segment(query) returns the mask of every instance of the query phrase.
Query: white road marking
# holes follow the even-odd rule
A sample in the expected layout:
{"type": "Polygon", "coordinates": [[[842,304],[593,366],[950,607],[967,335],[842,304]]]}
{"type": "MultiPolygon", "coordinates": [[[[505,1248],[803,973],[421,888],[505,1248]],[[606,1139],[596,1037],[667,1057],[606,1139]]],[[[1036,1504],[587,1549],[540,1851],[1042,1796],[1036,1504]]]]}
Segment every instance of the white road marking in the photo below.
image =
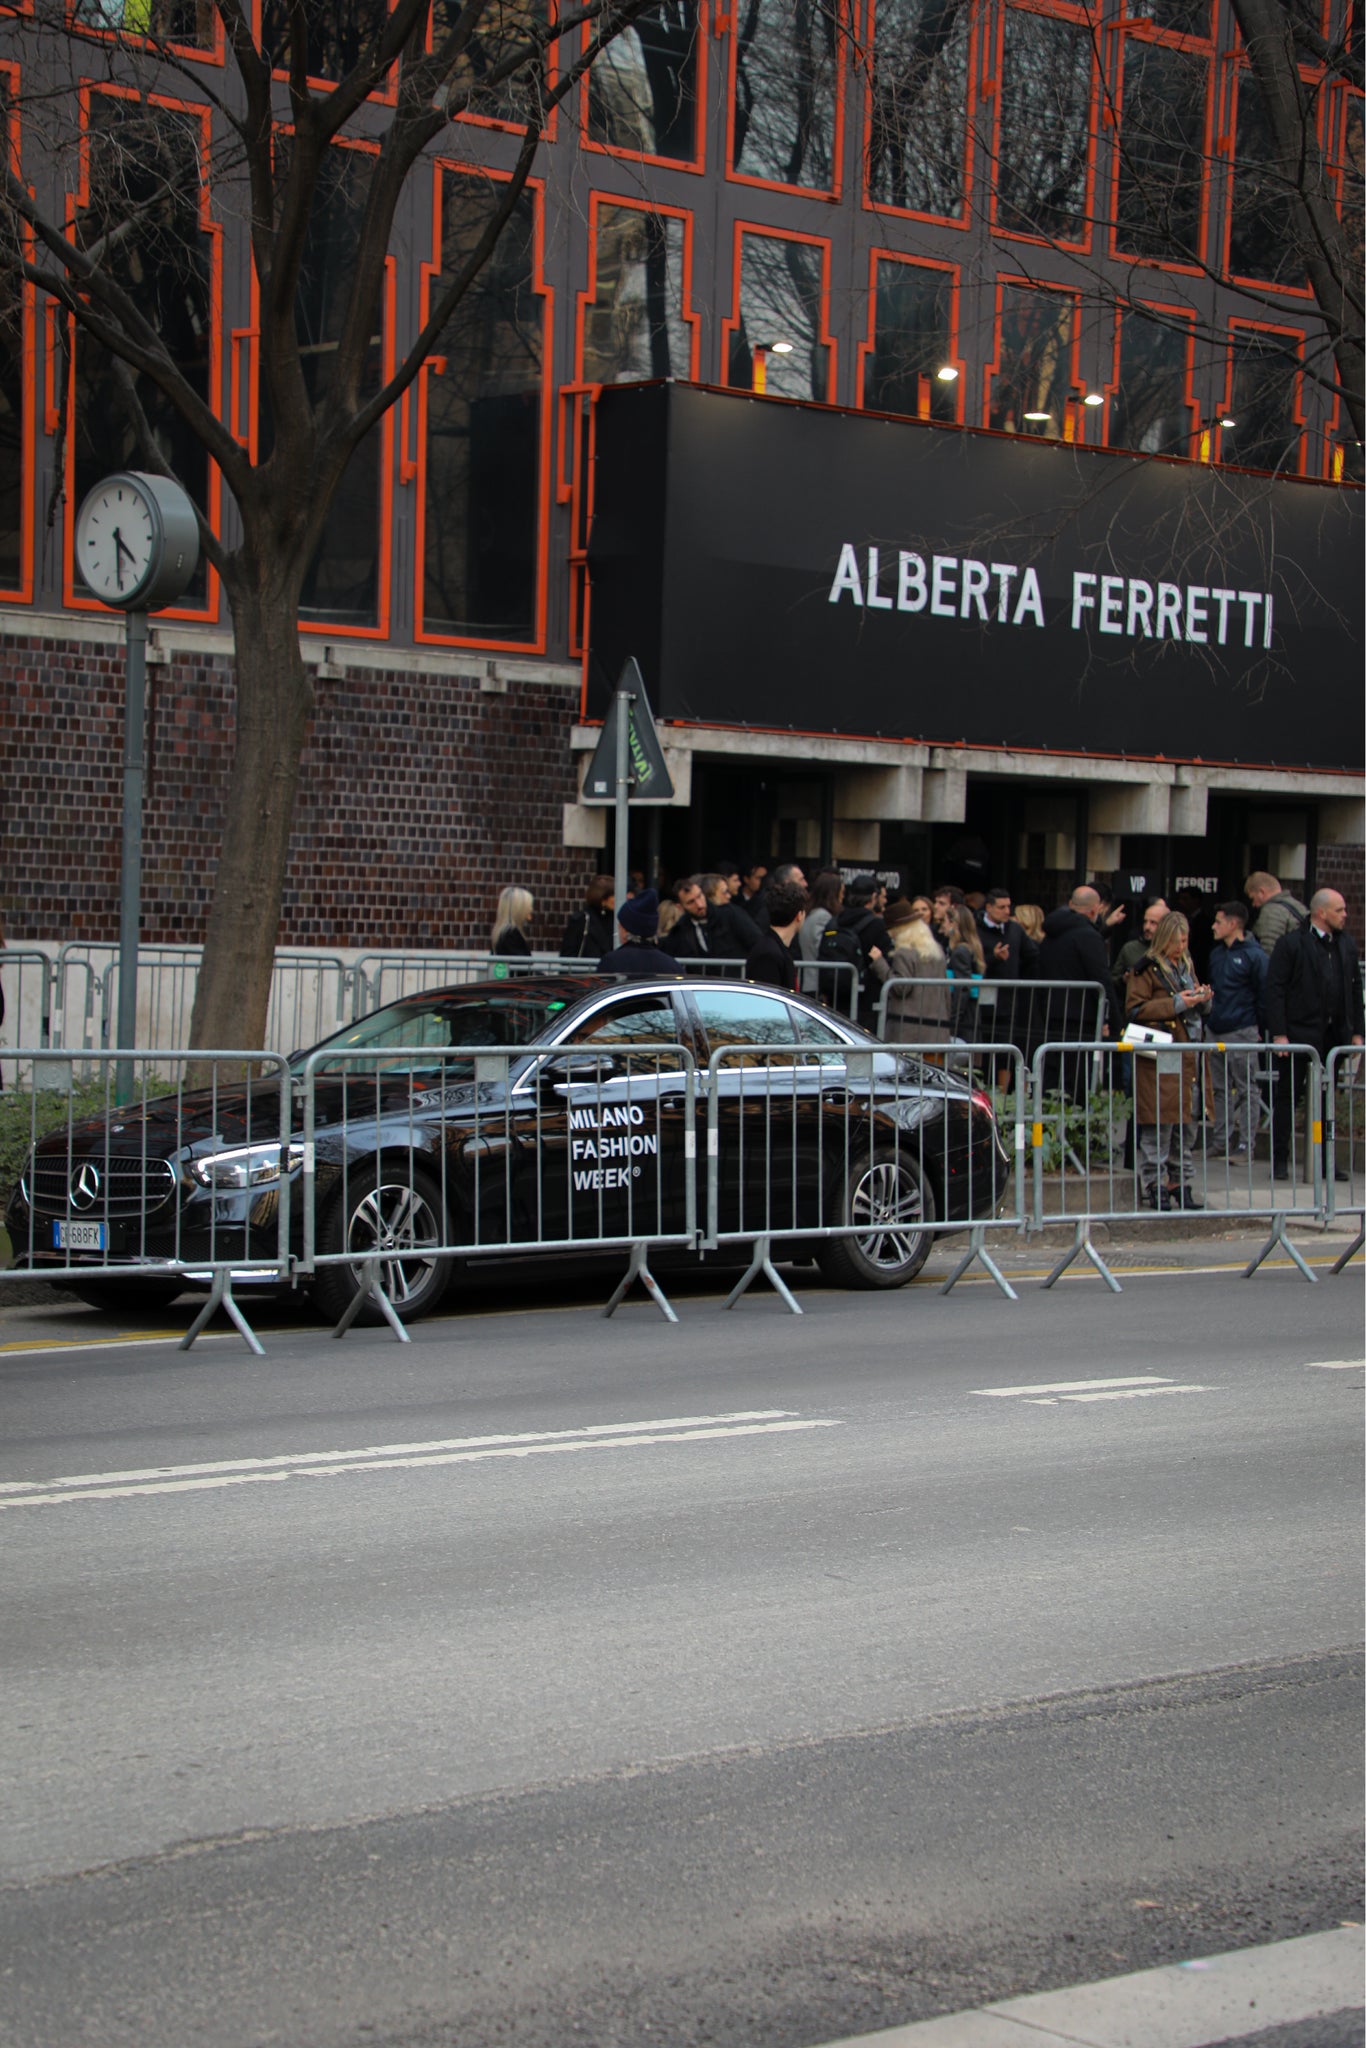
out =
{"type": "Polygon", "coordinates": [[[40,1482],[8,1482],[0,1492],[0,1509],[214,1490],[290,1479],[340,1476],[372,1471],[407,1469],[579,1451],[645,1447],[814,1430],[840,1426],[834,1418],[801,1418],[788,1411],[744,1411],[722,1416],[670,1418],[557,1431],[452,1439],[434,1443],[382,1445],[353,1450],[307,1453],[120,1472],[68,1476],[40,1482]]]}
{"type": "Polygon", "coordinates": [[[1065,1382],[1031,1384],[972,1390],[983,1397],[1010,1397],[1067,1394],[1092,1390],[1164,1385],[1171,1383],[1163,1376],[1145,1375],[1140,1376],[1109,1377],[1065,1382]]]}
{"type": "Polygon", "coordinates": [[[1061,1400],[1077,1402],[1092,1402],[1135,1399],[1156,1396],[1200,1393],[1218,1390],[1206,1385],[1189,1383],[1171,1384],[1110,1390],[1103,1392],[1077,1393],[1060,1396],[1061,1400]]]}
{"type": "Polygon", "coordinates": [[[1306,1363],[1305,1369],[1332,1370],[1366,1370],[1366,1360],[1352,1360],[1321,1361],[1312,1361],[1306,1363]]]}

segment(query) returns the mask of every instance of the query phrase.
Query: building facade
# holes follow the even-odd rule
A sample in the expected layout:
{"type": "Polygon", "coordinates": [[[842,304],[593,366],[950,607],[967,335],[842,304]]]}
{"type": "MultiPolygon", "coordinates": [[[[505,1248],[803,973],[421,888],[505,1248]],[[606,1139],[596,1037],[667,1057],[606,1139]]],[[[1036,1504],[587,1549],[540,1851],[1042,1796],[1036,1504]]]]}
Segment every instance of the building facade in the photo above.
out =
{"type": "MultiPolygon", "coordinates": [[[[330,946],[479,944],[503,884],[531,886],[544,945],[604,858],[605,814],[580,802],[582,772],[619,658],[636,654],[662,720],[676,802],[634,820],[633,862],[669,875],[749,854],[874,867],[913,883],[999,879],[1048,904],[1085,872],[1141,887],[1232,889],[1252,866],[1343,888],[1361,924],[1361,448],[1342,402],[1260,101],[1226,0],[869,0],[817,10],[786,0],[664,0],[610,48],[557,115],[508,230],[418,382],[351,463],[309,578],[301,625],[318,696],[287,880],[281,942],[330,946]],[[717,555],[689,586],[678,511],[658,490],[697,451],[739,595],[717,602],[717,555]],[[1155,555],[1138,536],[1122,565],[1093,508],[1146,474],[1187,508],[1155,555]],[[1086,659],[1021,657],[1034,620],[992,631],[1008,564],[1011,618],[1037,561],[1040,614],[1079,603],[1086,659]],[[767,505],[792,529],[836,502],[845,516],[833,554],[814,548],[796,597],[772,560],[767,505]],[[673,390],[667,434],[634,429],[620,386],[673,390]],[[877,514],[853,501],[873,430],[892,479],[877,514]],[[1044,570],[1063,504],[1088,528],[1086,557],[1044,570]],[[622,599],[620,531],[632,534],[634,585],[661,583],[649,616],[622,599]],[[950,446],[973,517],[941,522],[940,475],[950,446]],[[1129,625],[1123,665],[1105,667],[1114,604],[1129,625]],[[665,634],[662,579],[681,577],[665,634]]],[[[5,793],[0,899],[10,939],[109,938],[117,928],[123,627],[85,592],[71,554],[75,510],[96,478],[139,461],[119,375],[99,346],[31,290],[11,283],[0,326],[0,767],[5,793]]],[[[219,18],[204,4],[152,17],[107,3],[70,23],[67,148],[52,144],[30,82],[49,77],[34,21],[15,14],[2,53],[11,164],[65,217],[108,232],[157,175],[165,195],[122,258],[180,366],[239,440],[262,444],[256,288],[222,107],[233,86],[219,18]]],[[[143,923],[150,941],[200,937],[232,744],[232,622],[207,568],[177,607],[152,620],[143,923]]],[[[518,153],[516,100],[496,95],[450,129],[405,193],[374,331],[372,376],[386,375],[480,232],[518,153]]],[[[316,394],[326,389],[364,160],[388,115],[383,93],[360,110],[315,220],[297,313],[316,394]]],[[[1326,192],[1351,248],[1361,248],[1361,98],[1330,61],[1350,25],[1340,0],[1309,20],[1303,76],[1326,192]]],[[[228,540],[236,512],[206,454],[145,384],[143,408],[177,474],[228,540]]],[[[346,65],[345,10],[321,9],[310,70],[324,82],[346,65]]],[[[256,34],[281,32],[262,0],[256,34]]]]}

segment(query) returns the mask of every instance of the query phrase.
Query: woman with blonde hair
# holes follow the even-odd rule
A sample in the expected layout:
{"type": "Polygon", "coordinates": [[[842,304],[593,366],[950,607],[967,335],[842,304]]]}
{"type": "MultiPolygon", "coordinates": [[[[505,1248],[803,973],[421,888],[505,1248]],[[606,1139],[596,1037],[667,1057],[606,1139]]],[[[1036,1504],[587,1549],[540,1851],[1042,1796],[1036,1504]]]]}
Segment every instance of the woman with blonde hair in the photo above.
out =
{"type": "Polygon", "coordinates": [[[513,886],[503,889],[499,898],[491,933],[491,951],[493,956],[503,958],[531,958],[530,927],[533,909],[533,896],[525,888],[513,886]]]}
{"type": "MultiPolygon", "coordinates": [[[[1200,1052],[1165,1050],[1135,1053],[1134,1066],[1140,1200],[1145,1207],[1199,1209],[1204,1205],[1194,1192],[1194,1124],[1200,1111],[1200,1052]],[[1175,1182],[1167,1179],[1173,1137],[1177,1143],[1175,1182]]],[[[1198,981],[1189,953],[1189,924],[1180,912],[1169,912],[1158,922],[1147,955],[1131,973],[1127,985],[1127,1020],[1169,1031],[1174,1047],[1196,1046],[1203,1037],[1213,991],[1198,981]]]]}
{"type": "Polygon", "coordinates": [[[915,898],[908,904],[901,900],[888,907],[887,920],[894,949],[889,956],[890,981],[910,984],[904,987],[889,987],[886,997],[886,1039],[900,1043],[942,1043],[949,1040],[952,999],[945,954],[929,924],[931,905],[923,898],[915,898]]]}
{"type": "Polygon", "coordinates": [[[1041,944],[1044,936],[1044,915],[1041,906],[1030,903],[1014,905],[1013,915],[1016,922],[1020,925],[1026,936],[1036,947],[1041,944]]]}

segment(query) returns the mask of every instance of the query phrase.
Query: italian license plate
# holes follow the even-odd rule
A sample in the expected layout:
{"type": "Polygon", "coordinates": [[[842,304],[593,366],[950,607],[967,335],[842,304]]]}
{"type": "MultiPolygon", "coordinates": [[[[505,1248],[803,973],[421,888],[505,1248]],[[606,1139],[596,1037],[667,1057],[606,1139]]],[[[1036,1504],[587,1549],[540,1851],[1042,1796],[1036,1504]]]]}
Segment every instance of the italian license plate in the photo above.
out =
{"type": "Polygon", "coordinates": [[[54,1247],[61,1250],[100,1251],[107,1249],[108,1241],[105,1227],[102,1223],[77,1221],[71,1222],[54,1222],[54,1247]]]}

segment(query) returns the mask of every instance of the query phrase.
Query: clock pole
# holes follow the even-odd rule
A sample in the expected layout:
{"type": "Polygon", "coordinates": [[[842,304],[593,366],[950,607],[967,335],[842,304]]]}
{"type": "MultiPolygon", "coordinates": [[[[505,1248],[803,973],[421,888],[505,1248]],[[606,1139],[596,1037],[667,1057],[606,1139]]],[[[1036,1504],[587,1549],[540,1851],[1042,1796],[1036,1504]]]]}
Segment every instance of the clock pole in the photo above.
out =
{"type": "MultiPolygon", "coordinates": [[[[131,1053],[136,1045],[137,996],[144,781],[147,612],[130,610],[125,613],[125,714],[117,1044],[119,1051],[131,1053]]],[[[123,1105],[134,1094],[134,1066],[131,1057],[116,1064],[116,1100],[123,1105]]]]}

